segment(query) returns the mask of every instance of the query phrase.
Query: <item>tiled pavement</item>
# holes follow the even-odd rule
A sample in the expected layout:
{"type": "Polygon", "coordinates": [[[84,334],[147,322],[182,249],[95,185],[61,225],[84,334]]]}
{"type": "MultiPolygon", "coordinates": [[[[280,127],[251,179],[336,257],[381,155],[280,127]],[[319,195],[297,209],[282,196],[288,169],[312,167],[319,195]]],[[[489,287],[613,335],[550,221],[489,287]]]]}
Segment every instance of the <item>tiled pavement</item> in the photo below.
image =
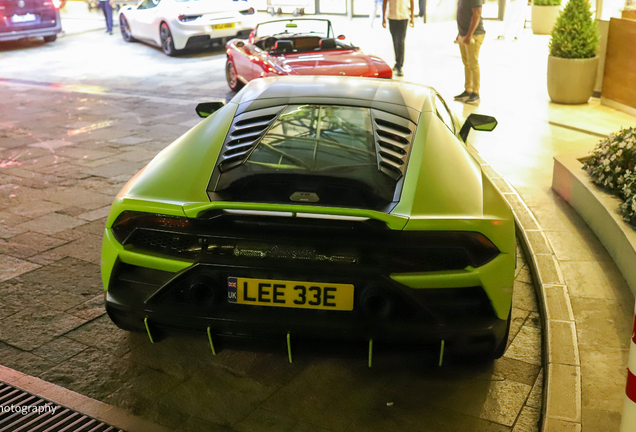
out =
{"type": "Polygon", "coordinates": [[[122,184],[159,151],[197,121],[192,104],[184,105],[179,100],[170,106],[171,116],[164,115],[166,104],[149,98],[82,94],[17,84],[4,84],[0,86],[3,115],[0,124],[0,206],[0,363],[129,411],[176,430],[371,431],[536,431],[541,401],[541,333],[536,301],[527,266],[520,260],[515,288],[511,344],[505,357],[490,365],[449,365],[439,370],[427,356],[376,355],[373,369],[367,369],[365,351],[331,358],[312,353],[296,356],[294,364],[288,364],[284,349],[275,344],[262,351],[225,349],[214,358],[204,337],[175,336],[153,345],[144,334],[130,334],[116,328],[104,314],[99,268],[99,249],[107,207],[122,184]]]}

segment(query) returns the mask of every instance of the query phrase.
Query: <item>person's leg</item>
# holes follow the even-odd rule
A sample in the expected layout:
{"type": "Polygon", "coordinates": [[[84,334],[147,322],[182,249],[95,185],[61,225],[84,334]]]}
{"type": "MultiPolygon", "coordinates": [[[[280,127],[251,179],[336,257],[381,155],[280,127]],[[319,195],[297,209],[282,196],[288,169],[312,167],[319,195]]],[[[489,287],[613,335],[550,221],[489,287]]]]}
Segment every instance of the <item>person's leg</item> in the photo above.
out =
{"type": "Polygon", "coordinates": [[[408,26],[408,20],[389,20],[389,26],[393,41],[395,58],[396,62],[396,68],[399,72],[402,68],[404,63],[404,49],[406,30],[408,26]]]}
{"type": "Polygon", "coordinates": [[[107,32],[108,30],[108,18],[107,14],[106,5],[108,2],[109,1],[99,1],[99,6],[100,8],[103,12],[105,19],[107,27],[107,32]]]}
{"type": "Polygon", "coordinates": [[[472,77],[472,73],[468,65],[468,52],[467,45],[460,42],[459,44],[463,66],[464,64],[465,79],[465,83],[464,88],[466,93],[472,93],[473,89],[472,77]]]}
{"type": "Polygon", "coordinates": [[[483,43],[485,34],[473,36],[474,42],[464,46],[466,47],[467,68],[471,76],[471,90],[467,89],[473,93],[478,95],[480,90],[480,70],[478,58],[481,46],[483,43]]]}
{"type": "Polygon", "coordinates": [[[400,30],[400,42],[399,46],[400,50],[400,60],[401,58],[399,70],[400,69],[402,69],[405,59],[405,42],[406,34],[408,26],[408,20],[400,20],[401,25],[400,30]]]}
{"type": "Polygon", "coordinates": [[[394,53],[395,63],[394,70],[397,68],[398,64],[398,57],[397,36],[396,34],[397,30],[397,21],[389,19],[388,22],[393,44],[394,49],[394,53]]]}
{"type": "Polygon", "coordinates": [[[373,2],[372,11],[370,15],[370,20],[372,28],[373,26],[373,24],[376,17],[379,4],[380,4],[378,0],[372,0],[373,2]]]}
{"type": "Polygon", "coordinates": [[[106,12],[107,29],[109,33],[112,33],[113,25],[112,11],[112,7],[109,1],[104,1],[106,2],[101,2],[105,4],[106,12]]]}

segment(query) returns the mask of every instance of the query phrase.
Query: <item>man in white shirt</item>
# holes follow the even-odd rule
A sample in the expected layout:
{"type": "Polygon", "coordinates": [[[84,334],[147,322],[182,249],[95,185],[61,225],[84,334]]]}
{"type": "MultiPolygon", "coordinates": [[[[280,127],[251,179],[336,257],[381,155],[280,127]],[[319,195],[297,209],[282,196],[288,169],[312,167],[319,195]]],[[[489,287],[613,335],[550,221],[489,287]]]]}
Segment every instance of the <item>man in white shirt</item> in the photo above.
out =
{"type": "Polygon", "coordinates": [[[393,69],[397,76],[403,76],[404,52],[404,45],[407,27],[409,23],[412,28],[414,25],[414,0],[384,0],[382,8],[383,27],[386,28],[387,17],[389,21],[389,28],[392,36],[396,63],[393,69]],[[388,14],[387,11],[387,4],[388,6],[388,14]]]}

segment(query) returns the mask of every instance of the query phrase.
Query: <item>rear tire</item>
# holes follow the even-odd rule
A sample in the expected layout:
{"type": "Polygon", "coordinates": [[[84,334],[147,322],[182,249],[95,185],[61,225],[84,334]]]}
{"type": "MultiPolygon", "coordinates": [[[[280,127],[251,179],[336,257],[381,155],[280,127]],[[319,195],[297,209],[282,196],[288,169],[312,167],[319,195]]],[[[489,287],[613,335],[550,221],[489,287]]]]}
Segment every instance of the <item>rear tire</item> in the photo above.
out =
{"type": "Polygon", "coordinates": [[[501,358],[504,354],[506,350],[511,326],[512,314],[512,310],[511,310],[507,321],[506,330],[503,338],[492,353],[490,357],[494,360],[501,358]]]}
{"type": "Polygon", "coordinates": [[[172,37],[171,32],[168,26],[165,22],[162,22],[160,26],[160,32],[161,48],[164,53],[169,56],[175,56],[181,51],[174,48],[174,43],[172,37]]]}
{"type": "Polygon", "coordinates": [[[233,60],[228,59],[226,63],[226,78],[228,85],[232,91],[238,92],[244,85],[239,79],[236,70],[235,66],[232,61],[233,60]]]}
{"type": "Polygon", "coordinates": [[[45,40],[43,41],[48,43],[56,41],[57,35],[48,35],[50,36],[44,36],[43,39],[45,40]]]}

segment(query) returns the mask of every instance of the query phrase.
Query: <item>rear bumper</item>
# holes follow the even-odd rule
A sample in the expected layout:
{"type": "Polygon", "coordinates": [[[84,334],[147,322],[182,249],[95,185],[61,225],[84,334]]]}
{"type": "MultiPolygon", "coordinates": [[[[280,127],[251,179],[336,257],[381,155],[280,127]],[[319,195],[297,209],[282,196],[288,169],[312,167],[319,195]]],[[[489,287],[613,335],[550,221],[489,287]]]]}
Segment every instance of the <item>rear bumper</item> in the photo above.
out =
{"type": "Polygon", "coordinates": [[[246,39],[249,35],[251,31],[249,28],[245,30],[241,30],[235,35],[228,37],[216,37],[213,35],[195,35],[188,38],[184,48],[190,49],[193,48],[202,48],[207,47],[216,42],[223,44],[227,43],[227,40],[237,38],[242,39],[246,39]]]}
{"type": "MultiPolygon", "coordinates": [[[[109,290],[105,293],[108,315],[121,328],[136,331],[146,331],[146,319],[151,332],[185,332],[205,334],[209,330],[215,336],[247,337],[280,339],[289,333],[298,338],[353,341],[358,340],[372,340],[380,342],[423,345],[438,344],[444,339],[449,350],[458,352],[485,351],[493,350],[505,336],[507,320],[497,318],[481,288],[470,287],[463,290],[481,291],[485,300],[478,308],[475,299],[468,300],[464,297],[449,297],[460,304],[458,311],[439,310],[448,307],[449,293],[462,290],[449,289],[437,290],[441,296],[416,297],[411,289],[388,278],[373,274],[342,275],[334,273],[329,279],[355,284],[354,310],[350,311],[332,311],[235,304],[227,301],[227,279],[229,275],[271,278],[271,270],[262,268],[245,268],[202,264],[194,265],[176,275],[119,263],[115,267],[109,290]],[[217,281],[212,290],[213,295],[198,301],[192,298],[190,289],[201,275],[209,275],[217,281]],[[389,307],[377,309],[368,306],[367,298],[380,292],[389,307]]],[[[323,279],[300,269],[280,276],[288,280],[323,279]]],[[[418,290],[416,294],[431,293],[436,290],[418,290]]]]}
{"type": "Polygon", "coordinates": [[[59,12],[56,12],[56,17],[54,25],[47,27],[28,29],[19,29],[7,31],[0,31],[0,41],[7,41],[35,37],[40,37],[56,35],[62,31],[61,22],[59,12]]]}
{"type": "Polygon", "coordinates": [[[145,323],[146,318],[151,332],[172,333],[185,332],[189,333],[206,334],[209,326],[212,335],[226,337],[283,339],[288,333],[296,337],[312,339],[339,340],[345,341],[368,340],[391,343],[427,345],[438,343],[444,339],[448,350],[462,352],[474,350],[493,350],[504,337],[506,328],[506,321],[498,319],[482,326],[462,327],[444,327],[428,328],[395,323],[373,326],[360,322],[342,327],[331,319],[320,322],[284,322],[256,315],[244,320],[229,320],[212,316],[182,315],[154,311],[150,308],[134,308],[119,303],[110,295],[106,293],[106,309],[111,320],[121,327],[133,331],[146,332],[145,323]]]}

